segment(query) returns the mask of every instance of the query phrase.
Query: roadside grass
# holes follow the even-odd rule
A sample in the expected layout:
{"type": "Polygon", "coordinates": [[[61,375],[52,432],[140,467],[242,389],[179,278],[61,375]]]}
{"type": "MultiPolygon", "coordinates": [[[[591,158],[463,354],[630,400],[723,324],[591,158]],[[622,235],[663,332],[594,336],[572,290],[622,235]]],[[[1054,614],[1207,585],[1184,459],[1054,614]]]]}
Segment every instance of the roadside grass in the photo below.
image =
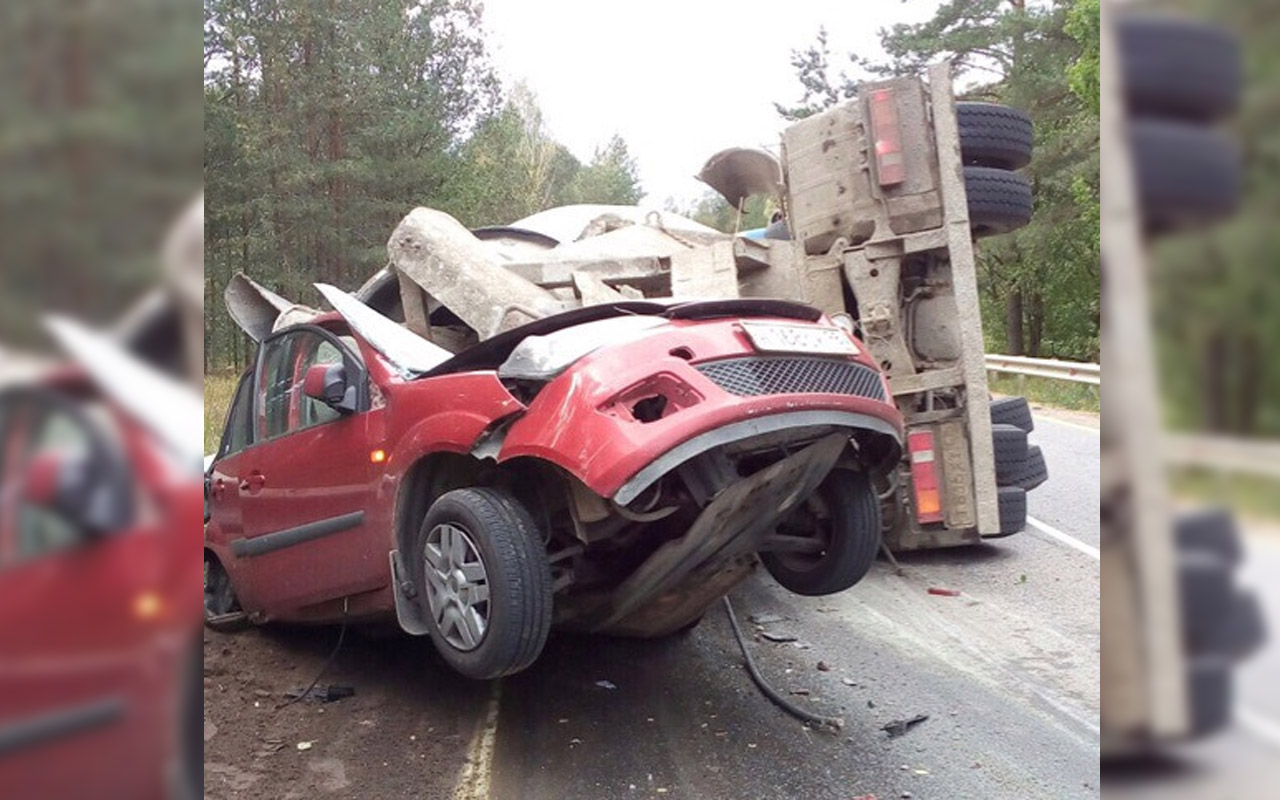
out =
{"type": "Polygon", "coordinates": [[[1027,397],[1029,401],[1047,406],[1077,411],[1100,413],[1101,409],[1100,387],[1086,384],[1029,376],[1019,376],[1003,374],[997,374],[993,376],[989,372],[989,388],[992,393],[1002,395],[1027,397]]]}
{"type": "Polygon", "coordinates": [[[205,417],[204,450],[206,454],[213,453],[217,449],[228,408],[237,383],[238,375],[232,372],[206,374],[204,381],[204,401],[205,417]]]}
{"type": "Polygon", "coordinates": [[[1260,476],[1236,474],[1196,467],[1170,467],[1169,472],[1171,490],[1175,496],[1200,504],[1229,507],[1244,516],[1280,522],[1280,482],[1260,476]]]}

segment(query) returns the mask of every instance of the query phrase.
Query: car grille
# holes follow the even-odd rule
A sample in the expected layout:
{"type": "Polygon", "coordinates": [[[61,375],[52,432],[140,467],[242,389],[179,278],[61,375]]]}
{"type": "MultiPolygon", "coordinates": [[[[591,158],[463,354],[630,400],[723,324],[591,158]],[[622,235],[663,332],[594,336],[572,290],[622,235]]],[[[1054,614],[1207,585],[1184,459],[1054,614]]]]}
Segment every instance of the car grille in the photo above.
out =
{"type": "Polygon", "coordinates": [[[695,365],[696,369],[725,391],[738,396],[755,396],[800,393],[826,393],[850,395],[881,400],[885,399],[883,384],[877,371],[858,363],[827,358],[809,357],[748,357],[722,360],[695,365]]]}

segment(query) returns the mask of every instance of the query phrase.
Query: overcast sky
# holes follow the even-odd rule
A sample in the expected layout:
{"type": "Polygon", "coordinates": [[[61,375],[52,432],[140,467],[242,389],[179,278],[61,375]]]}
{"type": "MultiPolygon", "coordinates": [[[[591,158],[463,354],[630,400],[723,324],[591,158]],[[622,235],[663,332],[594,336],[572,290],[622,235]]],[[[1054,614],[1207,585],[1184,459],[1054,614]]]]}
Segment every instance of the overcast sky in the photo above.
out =
{"type": "Polygon", "coordinates": [[[878,30],[898,22],[920,22],[931,17],[940,0],[780,0],[769,4],[703,0],[654,0],[615,2],[604,0],[485,0],[485,14],[494,60],[506,83],[522,78],[536,94],[551,135],[584,161],[615,132],[623,136],[638,162],[647,203],[660,207],[669,195],[682,203],[700,195],[706,187],[692,177],[711,153],[728,146],[766,146],[775,151],[783,123],[773,109],[772,101],[795,102],[802,94],[789,61],[791,51],[812,43],[820,26],[826,25],[832,45],[832,64],[844,69],[846,52],[880,56],[878,30]]]}

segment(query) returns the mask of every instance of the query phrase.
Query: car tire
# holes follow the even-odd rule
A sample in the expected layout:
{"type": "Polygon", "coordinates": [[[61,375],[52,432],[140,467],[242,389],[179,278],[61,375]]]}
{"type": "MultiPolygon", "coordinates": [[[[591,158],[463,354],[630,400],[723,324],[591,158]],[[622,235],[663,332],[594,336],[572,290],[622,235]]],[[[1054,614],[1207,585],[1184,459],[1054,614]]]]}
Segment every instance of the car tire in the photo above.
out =
{"type": "Polygon", "coordinates": [[[1008,424],[993,424],[992,429],[994,454],[997,482],[1000,486],[1012,484],[1012,477],[1026,459],[1028,450],[1027,432],[1016,426],[1008,424]]]}
{"type": "Polygon", "coordinates": [[[986,167],[965,166],[964,174],[971,230],[975,238],[1004,234],[1025,227],[1032,218],[1033,202],[1030,180],[1020,174],[1006,170],[986,167]]]}
{"type": "Polygon", "coordinates": [[[997,488],[998,509],[1000,526],[1000,533],[996,536],[988,536],[984,538],[999,538],[1012,535],[1024,530],[1026,526],[1027,512],[1026,490],[1016,486],[1007,486],[997,488]]]}
{"type": "Polygon", "coordinates": [[[1131,13],[1120,16],[1117,26],[1126,99],[1134,115],[1171,117],[1200,122],[1216,121],[1232,114],[1239,105],[1243,81],[1240,43],[1234,35],[1224,29],[1188,19],[1148,13],[1131,13]]]}
{"type": "Polygon", "coordinates": [[[432,503],[414,539],[413,559],[418,600],[436,648],[451,667],[466,677],[483,680],[516,673],[530,666],[542,652],[550,629],[553,609],[552,577],[542,536],[530,512],[508,492],[493,488],[473,488],[450,491],[432,503]]]}
{"type": "Polygon", "coordinates": [[[204,626],[210,630],[221,633],[233,633],[247,629],[251,624],[249,619],[242,609],[236,596],[229,577],[224,567],[216,557],[206,553],[204,563],[204,626]]]}
{"type": "Polygon", "coordinates": [[[1226,133],[1185,123],[1149,120],[1134,120],[1130,126],[1130,139],[1138,198],[1145,227],[1152,233],[1175,231],[1213,223],[1233,214],[1238,206],[1243,184],[1241,155],[1237,143],[1226,133]]]}
{"type": "Polygon", "coordinates": [[[881,539],[881,516],[880,503],[867,473],[836,469],[831,472],[814,494],[784,521],[778,528],[795,527],[795,535],[814,534],[825,537],[827,546],[820,554],[763,552],[761,559],[770,575],[783,587],[794,593],[806,596],[821,596],[841,592],[857,583],[867,574],[879,550],[881,539]]]}
{"type": "Polygon", "coordinates": [[[1007,485],[1020,487],[1028,491],[1035,489],[1044,483],[1048,477],[1047,465],[1040,447],[1036,445],[1030,445],[1027,450],[1026,458],[1017,466],[1007,471],[1007,485]]]}
{"type": "Polygon", "coordinates": [[[1034,420],[1028,403],[1025,397],[1008,397],[990,400],[990,413],[992,424],[997,425],[1005,424],[1015,426],[1029,433],[1034,430],[1034,420]]]}
{"type": "Polygon", "coordinates": [[[976,102],[959,102],[955,104],[962,159],[966,165],[1015,170],[1026,166],[1032,158],[1034,133],[1031,119],[1025,112],[1008,106],[976,102]]]}

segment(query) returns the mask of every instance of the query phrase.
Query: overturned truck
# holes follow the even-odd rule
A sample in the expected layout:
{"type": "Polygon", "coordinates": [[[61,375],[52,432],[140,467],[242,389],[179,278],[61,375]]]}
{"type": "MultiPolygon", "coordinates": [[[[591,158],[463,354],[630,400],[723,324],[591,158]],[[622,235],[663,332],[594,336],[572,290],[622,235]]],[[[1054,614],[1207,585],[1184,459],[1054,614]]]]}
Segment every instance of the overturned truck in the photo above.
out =
{"type": "Polygon", "coordinates": [[[750,194],[769,194],[781,207],[769,229],[729,235],[673,214],[616,206],[573,206],[545,211],[507,226],[468,230],[444,212],[419,207],[405,217],[388,242],[389,263],[352,295],[322,287],[337,316],[298,305],[240,275],[227,288],[228,311],[262,347],[239,392],[256,411],[237,423],[237,399],[208,477],[213,493],[206,543],[206,619],[221,627],[242,618],[327,621],[395,612],[404,630],[430,634],[451,665],[474,678],[510,673],[531,664],[550,625],[655,637],[687,628],[761,561],[783,587],[811,596],[841,591],[862,578],[881,543],[898,550],[957,545],[1018,532],[1025,524],[1027,491],[1045,480],[1044,457],[1026,443],[1032,420],[1024,400],[991,401],[987,391],[973,251],[973,238],[1013,231],[1031,218],[1031,186],[1014,171],[1029,162],[1032,134],[1028,118],[1009,107],[954,102],[945,64],[924,79],[902,78],[864,85],[858,99],[791,126],[783,135],[781,159],[761,150],[733,149],[712,156],[699,176],[739,209],[750,194]],[[320,498],[286,464],[320,451],[278,444],[280,434],[333,415],[371,414],[359,444],[378,447],[363,479],[381,509],[352,508],[316,521],[318,503],[275,515],[281,531],[248,530],[254,491],[272,480],[237,454],[260,440],[292,453],[278,462],[289,493],[320,498]],[[519,521],[507,541],[522,541],[520,613],[501,611],[503,559],[484,518],[519,521]],[[329,586],[315,579],[282,581],[249,560],[274,557],[282,570],[339,555],[347,565],[329,586]],[[387,554],[321,553],[337,519],[387,554]],[[280,346],[293,331],[299,341],[328,342],[328,361],[317,361],[320,346],[280,346]],[[240,508],[226,498],[247,471],[240,508]]]}
{"type": "MultiPolygon", "coordinates": [[[[882,367],[909,432],[904,459],[881,486],[885,542],[894,551],[949,546],[1018,533],[1026,523],[1026,493],[1048,479],[1044,456],[1027,438],[1035,426],[1024,398],[989,400],[972,240],[1017,230],[1031,219],[1030,181],[1015,171],[1030,162],[1033,134],[1030,119],[1016,109],[991,104],[954,102],[947,65],[933,67],[928,81],[907,77],[862,85],[857,99],[800,122],[783,132],[781,160],[764,151],[732,148],[712,156],[698,176],[738,208],[750,194],[771,195],[782,207],[767,230],[727,235],[676,215],[625,207],[579,206],[552,209],[509,224],[468,232],[439,212],[419,208],[406,217],[389,241],[390,263],[356,292],[357,297],[437,343],[456,350],[555,309],[644,298],[787,298],[814,306],[848,327],[882,367]]],[[[768,383],[767,364],[750,380],[768,383]]]]}

